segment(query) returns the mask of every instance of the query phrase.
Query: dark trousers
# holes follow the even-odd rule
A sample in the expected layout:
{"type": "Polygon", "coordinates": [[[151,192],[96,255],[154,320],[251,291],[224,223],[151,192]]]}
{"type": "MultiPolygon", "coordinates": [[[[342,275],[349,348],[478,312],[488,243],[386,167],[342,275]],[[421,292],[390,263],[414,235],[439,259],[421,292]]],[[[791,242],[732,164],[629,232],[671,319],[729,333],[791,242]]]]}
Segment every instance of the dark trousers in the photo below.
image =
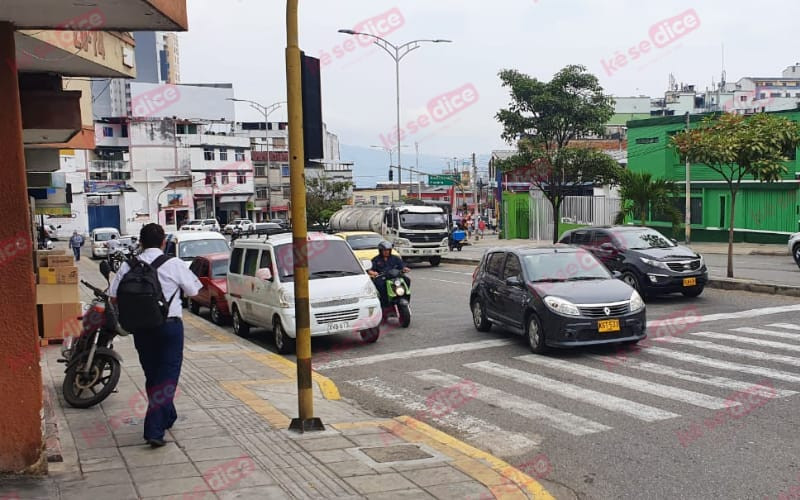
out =
{"type": "Polygon", "coordinates": [[[81,252],[81,248],[79,247],[73,247],[72,249],[74,254],[75,260],[78,261],[80,260],[81,252]]]}
{"type": "Polygon", "coordinates": [[[174,398],[178,383],[182,364],[184,337],[183,321],[170,318],[161,328],[155,331],[138,333],[134,335],[134,342],[145,377],[145,385],[148,398],[148,407],[144,423],[144,439],[163,439],[166,430],[171,428],[177,419],[177,415],[174,403],[174,398]]]}

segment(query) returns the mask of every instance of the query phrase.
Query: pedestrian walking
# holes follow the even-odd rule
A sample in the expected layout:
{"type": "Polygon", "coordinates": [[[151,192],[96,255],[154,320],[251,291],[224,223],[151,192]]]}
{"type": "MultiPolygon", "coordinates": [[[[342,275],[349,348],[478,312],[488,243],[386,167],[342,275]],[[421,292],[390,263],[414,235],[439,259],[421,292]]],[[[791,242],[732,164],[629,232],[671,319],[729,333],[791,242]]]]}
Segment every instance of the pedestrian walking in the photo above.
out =
{"type": "Polygon", "coordinates": [[[166,445],[165,433],[178,420],[174,400],[182,365],[184,337],[180,291],[187,297],[194,297],[202,287],[198,279],[180,259],[167,257],[163,253],[166,232],[159,224],[151,223],[141,229],[139,241],[143,250],[133,263],[134,269],[130,268],[128,262],[123,263],[111,284],[109,294],[119,306],[120,323],[127,329],[131,322],[141,325],[148,325],[130,329],[145,377],[145,384],[148,400],[148,408],[144,423],[144,440],[154,448],[166,445]],[[151,282],[156,287],[148,293],[140,291],[151,282]],[[125,277],[129,272],[131,276],[127,281],[125,277]]]}
{"type": "Polygon", "coordinates": [[[478,229],[480,237],[482,240],[484,237],[485,232],[486,228],[486,224],[482,217],[478,223],[478,229]]]}
{"type": "Polygon", "coordinates": [[[81,253],[81,248],[84,244],[84,238],[79,234],[77,230],[74,230],[72,235],[69,241],[69,246],[72,250],[76,261],[80,261],[81,253]]]}

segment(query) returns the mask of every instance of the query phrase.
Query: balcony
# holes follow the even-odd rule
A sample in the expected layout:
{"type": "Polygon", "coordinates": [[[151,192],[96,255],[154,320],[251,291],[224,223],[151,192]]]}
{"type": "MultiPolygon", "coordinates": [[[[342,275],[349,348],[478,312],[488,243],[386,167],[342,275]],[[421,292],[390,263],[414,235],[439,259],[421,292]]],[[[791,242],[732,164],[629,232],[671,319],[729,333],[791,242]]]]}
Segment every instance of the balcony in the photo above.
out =
{"type": "Polygon", "coordinates": [[[90,172],[114,172],[129,171],[129,161],[123,160],[93,160],[89,162],[90,172]]]}

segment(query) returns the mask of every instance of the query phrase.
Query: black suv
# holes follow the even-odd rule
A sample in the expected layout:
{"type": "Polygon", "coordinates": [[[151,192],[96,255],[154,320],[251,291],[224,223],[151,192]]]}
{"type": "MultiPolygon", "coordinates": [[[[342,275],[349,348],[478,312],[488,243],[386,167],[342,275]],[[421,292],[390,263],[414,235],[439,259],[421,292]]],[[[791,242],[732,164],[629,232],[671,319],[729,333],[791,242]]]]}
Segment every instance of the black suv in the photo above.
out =
{"type": "Polygon", "coordinates": [[[491,249],[483,257],[473,276],[470,305],[475,327],[480,331],[488,331],[494,323],[526,337],[531,349],[534,353],[541,353],[548,347],[567,347],[624,342],[635,343],[646,337],[646,321],[645,304],[637,291],[616,277],[587,250],[566,246],[554,246],[541,248],[491,249]]]}
{"type": "Polygon", "coordinates": [[[679,292],[688,297],[695,297],[701,294],[708,280],[708,270],[701,255],[652,229],[638,226],[612,226],[610,227],[586,227],[565,232],[559,242],[583,247],[591,252],[604,263],[609,270],[622,273],[622,279],[635,288],[644,296],[679,292]]]}

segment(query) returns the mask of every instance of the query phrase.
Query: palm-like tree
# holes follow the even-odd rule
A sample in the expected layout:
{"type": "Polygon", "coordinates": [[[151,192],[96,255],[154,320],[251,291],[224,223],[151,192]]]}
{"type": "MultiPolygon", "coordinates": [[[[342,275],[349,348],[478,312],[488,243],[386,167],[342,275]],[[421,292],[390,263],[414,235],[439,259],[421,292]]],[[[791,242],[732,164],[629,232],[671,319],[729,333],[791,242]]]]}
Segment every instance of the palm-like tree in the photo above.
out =
{"type": "Polygon", "coordinates": [[[621,211],[617,214],[615,224],[622,224],[628,216],[639,221],[640,226],[644,226],[647,220],[648,208],[655,213],[664,213],[672,219],[673,229],[680,225],[680,213],[673,204],[673,199],[677,192],[677,188],[674,182],[664,179],[653,180],[651,173],[626,171],[625,169],[620,180],[620,195],[623,201],[621,211]]]}

